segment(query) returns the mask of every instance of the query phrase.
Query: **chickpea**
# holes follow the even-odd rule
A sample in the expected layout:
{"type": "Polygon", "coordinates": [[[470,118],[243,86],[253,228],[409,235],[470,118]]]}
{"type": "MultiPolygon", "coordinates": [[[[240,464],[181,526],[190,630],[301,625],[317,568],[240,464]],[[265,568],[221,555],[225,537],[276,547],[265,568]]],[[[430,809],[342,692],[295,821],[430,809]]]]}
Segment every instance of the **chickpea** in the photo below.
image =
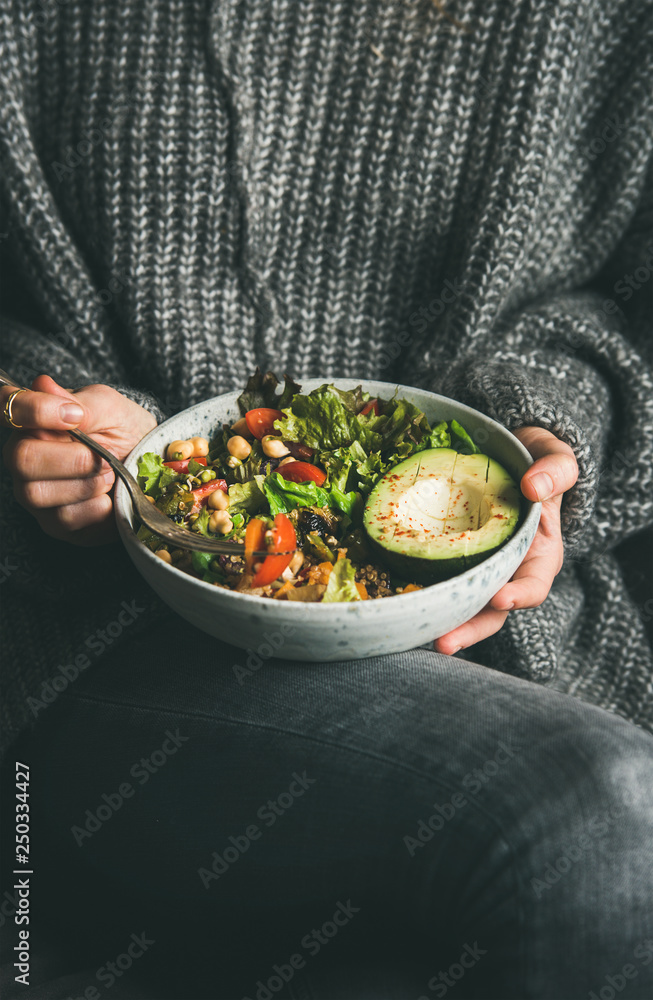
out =
{"type": "Polygon", "coordinates": [[[262,439],[262,447],[265,455],[272,458],[280,458],[289,455],[289,450],[283,442],[283,440],[273,435],[265,435],[262,439]]]}
{"type": "Polygon", "coordinates": [[[290,455],[281,460],[279,463],[278,468],[288,464],[293,463],[297,460],[296,459],[290,455]]]}
{"type": "Polygon", "coordinates": [[[245,437],[247,440],[251,440],[253,437],[247,425],[246,419],[242,417],[231,426],[231,429],[234,434],[245,437]]]}
{"type": "Polygon", "coordinates": [[[233,528],[233,522],[231,517],[226,510],[216,510],[210,515],[208,527],[210,531],[215,533],[226,534],[230,532],[233,528]]]}
{"type": "Polygon", "coordinates": [[[229,499],[227,494],[223,490],[219,488],[210,493],[207,499],[207,506],[214,510],[226,510],[229,505],[229,499]]]}
{"type": "Polygon", "coordinates": [[[239,435],[235,435],[230,438],[227,443],[227,448],[231,456],[235,457],[242,461],[250,455],[252,448],[251,444],[243,437],[239,435]]]}
{"type": "Polygon", "coordinates": [[[206,457],[209,452],[209,444],[207,439],[203,437],[192,437],[189,442],[193,445],[193,457],[206,457]]]}
{"type": "Polygon", "coordinates": [[[162,560],[165,564],[172,564],[172,558],[170,553],[166,549],[162,548],[156,551],[155,555],[162,560]]]}
{"type": "Polygon", "coordinates": [[[166,452],[166,458],[168,461],[175,460],[185,460],[191,458],[193,454],[193,444],[188,440],[175,440],[168,445],[166,452]]]}

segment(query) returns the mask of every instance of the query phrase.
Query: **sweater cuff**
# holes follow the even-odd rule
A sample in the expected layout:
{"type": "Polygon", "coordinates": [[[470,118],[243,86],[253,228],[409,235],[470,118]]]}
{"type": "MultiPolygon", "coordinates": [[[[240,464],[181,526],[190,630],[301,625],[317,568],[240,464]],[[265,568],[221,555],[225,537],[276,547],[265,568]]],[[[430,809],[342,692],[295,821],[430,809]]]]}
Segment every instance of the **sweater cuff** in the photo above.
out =
{"type": "Polygon", "coordinates": [[[577,359],[565,357],[564,367],[556,363],[556,358],[548,352],[533,352],[527,358],[504,351],[496,354],[491,360],[459,362],[450,372],[440,391],[481,411],[513,431],[525,426],[537,426],[548,430],[571,447],[578,463],[579,475],[576,484],[563,497],[561,509],[561,527],[566,552],[579,553],[590,547],[592,532],[590,523],[595,506],[608,429],[602,415],[610,412],[610,395],[606,385],[594,370],[577,359]]]}
{"type": "MultiPolygon", "coordinates": [[[[166,420],[172,415],[172,411],[160,398],[150,391],[105,381],[102,384],[119,392],[151,413],[159,424],[166,420]]],[[[89,382],[75,385],[74,391],[83,388],[87,384],[94,384],[89,382]]]]}

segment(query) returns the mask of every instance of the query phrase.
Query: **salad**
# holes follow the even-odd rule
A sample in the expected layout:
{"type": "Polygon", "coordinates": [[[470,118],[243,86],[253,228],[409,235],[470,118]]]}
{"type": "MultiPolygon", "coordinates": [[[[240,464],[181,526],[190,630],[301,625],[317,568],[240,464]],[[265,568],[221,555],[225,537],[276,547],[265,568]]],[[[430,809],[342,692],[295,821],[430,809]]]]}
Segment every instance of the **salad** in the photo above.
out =
{"type": "Polygon", "coordinates": [[[443,421],[432,427],[421,410],[395,393],[390,399],[374,398],[360,387],[349,391],[327,383],[307,394],[287,375],[282,387],[274,374],[255,371],[238,400],[241,417],[231,425],[224,424],[210,441],[200,437],[170,442],[164,456],[148,451],[138,462],[138,482],[150,501],[177,523],[198,534],[245,541],[245,555],[227,556],[170,548],[142,525],[137,536],[163,560],[215,586],[272,599],[323,603],[377,599],[420,589],[419,575],[409,559],[401,563],[399,573],[373,538],[365,520],[369,497],[391,470],[414,457],[436,456],[441,464],[445,455],[482,456],[468,433],[456,420],[443,421]],[[262,549],[270,554],[262,558],[251,554],[262,549]]]}

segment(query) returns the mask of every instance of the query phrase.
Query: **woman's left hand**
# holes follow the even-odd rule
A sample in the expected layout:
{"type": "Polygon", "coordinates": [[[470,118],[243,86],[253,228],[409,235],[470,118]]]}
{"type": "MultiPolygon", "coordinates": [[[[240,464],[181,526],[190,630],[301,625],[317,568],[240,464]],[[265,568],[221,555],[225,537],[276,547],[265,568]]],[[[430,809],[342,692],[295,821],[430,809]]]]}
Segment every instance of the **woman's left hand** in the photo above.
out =
{"type": "Polygon", "coordinates": [[[550,432],[538,427],[530,426],[514,431],[515,435],[530,452],[535,460],[523,477],[520,484],[523,495],[530,501],[542,501],[541,517],[536,535],[523,561],[511,579],[492,599],[488,605],[469,621],[435,641],[435,649],[441,653],[453,654],[494,634],[502,627],[510,610],[536,607],[544,601],[563,562],[563,547],[560,524],[560,511],[563,494],[575,484],[578,476],[578,467],[572,449],[550,432]]]}

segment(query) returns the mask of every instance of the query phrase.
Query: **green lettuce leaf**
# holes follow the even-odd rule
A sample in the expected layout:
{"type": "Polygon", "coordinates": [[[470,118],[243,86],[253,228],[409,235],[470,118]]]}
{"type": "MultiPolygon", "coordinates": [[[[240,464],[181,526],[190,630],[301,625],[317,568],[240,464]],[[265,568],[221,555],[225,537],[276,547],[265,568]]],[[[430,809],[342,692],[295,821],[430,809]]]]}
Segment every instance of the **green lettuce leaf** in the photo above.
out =
{"type": "MultiPolygon", "coordinates": [[[[327,474],[327,484],[345,491],[350,477],[350,473],[354,463],[350,448],[340,448],[330,452],[325,452],[320,454],[318,460],[319,464],[324,467],[327,474]]],[[[363,458],[365,458],[365,451],[358,445],[363,458]]]]}
{"type": "Polygon", "coordinates": [[[183,474],[177,474],[172,468],[165,467],[162,472],[156,485],[153,489],[154,495],[162,494],[170,484],[175,481],[182,481],[187,477],[183,474]]]}
{"type": "Polygon", "coordinates": [[[326,591],[322,599],[324,603],[362,600],[355,585],[355,569],[350,560],[345,557],[336,561],[330,573],[326,591]]]}
{"type": "Polygon", "coordinates": [[[279,398],[275,399],[274,408],[283,409],[290,406],[292,400],[295,395],[301,392],[301,386],[286,374],[284,374],[284,388],[279,398]]]}
{"type": "Polygon", "coordinates": [[[350,446],[340,448],[330,452],[324,452],[319,455],[318,461],[325,469],[327,473],[327,487],[334,487],[345,493],[356,488],[359,483],[359,469],[368,461],[368,456],[365,450],[358,441],[354,441],[350,446]]]}
{"type": "Polygon", "coordinates": [[[270,508],[270,514],[273,516],[279,513],[286,513],[300,506],[316,506],[320,507],[328,505],[328,493],[313,482],[301,483],[300,484],[284,480],[279,473],[274,472],[265,478],[262,484],[262,489],[268,501],[270,508]]]}
{"type": "Polygon", "coordinates": [[[361,506],[361,494],[355,491],[350,491],[346,493],[334,486],[328,492],[328,505],[333,509],[339,510],[353,520],[355,520],[361,506]]]}
{"type": "Polygon", "coordinates": [[[200,510],[198,517],[191,526],[191,530],[207,537],[214,537],[209,531],[208,524],[212,511],[206,504],[200,510]]]}
{"type": "Polygon", "coordinates": [[[191,551],[191,556],[193,568],[200,576],[203,581],[211,583],[217,582],[224,583],[228,580],[226,576],[221,570],[217,568],[214,562],[215,556],[214,554],[195,551],[191,551]]]}
{"type": "Polygon", "coordinates": [[[352,462],[355,464],[362,462],[364,462],[367,457],[367,453],[358,441],[354,441],[348,448],[348,452],[352,462]]]}
{"type": "Polygon", "coordinates": [[[375,423],[380,419],[373,414],[362,416],[357,415],[356,407],[359,401],[359,394],[355,391],[343,391],[329,385],[323,385],[307,395],[296,395],[292,402],[292,407],[283,409],[284,419],[275,421],[275,429],[284,440],[300,442],[318,451],[333,451],[358,441],[366,451],[378,450],[382,442],[381,435],[374,430],[375,423]]]}
{"type": "Polygon", "coordinates": [[[452,418],[450,424],[456,450],[463,454],[480,454],[480,449],[476,445],[464,427],[452,418]]]}
{"type": "Polygon", "coordinates": [[[244,391],[238,398],[237,402],[242,416],[249,410],[261,407],[272,407],[276,396],[276,388],[279,383],[274,373],[269,371],[263,375],[258,366],[253,375],[248,379],[244,391]]]}
{"type": "Polygon", "coordinates": [[[238,398],[237,402],[242,416],[249,410],[262,407],[282,409],[290,404],[293,396],[301,391],[301,386],[292,380],[288,375],[284,375],[284,389],[279,397],[276,392],[279,382],[274,373],[270,372],[263,374],[257,366],[254,374],[249,378],[244,391],[238,398]]]}
{"type": "MultiPolygon", "coordinates": [[[[406,439],[398,445],[392,454],[385,456],[384,471],[386,471],[414,454],[427,449],[446,447],[450,447],[450,438],[446,422],[442,422],[433,429],[427,432],[418,444],[411,439],[406,439]]],[[[378,481],[379,476],[375,477],[378,481]]]]}
{"type": "Polygon", "coordinates": [[[451,444],[451,438],[446,421],[442,421],[431,429],[430,433],[425,437],[425,447],[429,449],[434,448],[448,448],[451,444]]]}
{"type": "Polygon", "coordinates": [[[229,512],[233,515],[237,513],[256,514],[266,506],[267,499],[262,487],[265,477],[261,475],[256,475],[246,483],[235,483],[228,487],[229,505],[229,512]]]}
{"type": "Polygon", "coordinates": [[[394,464],[398,463],[392,459],[386,460],[377,452],[367,455],[364,461],[357,464],[358,487],[364,495],[369,494],[376,483],[383,473],[394,464]]]}
{"type": "Polygon", "coordinates": [[[176,474],[170,469],[164,466],[162,457],[156,453],[148,452],[141,456],[138,462],[137,473],[139,485],[146,494],[151,495],[156,492],[160,478],[164,472],[172,473],[173,479],[176,474]]]}
{"type": "Polygon", "coordinates": [[[385,422],[378,428],[382,434],[382,441],[381,452],[393,451],[400,445],[406,441],[419,445],[430,429],[425,414],[415,406],[406,400],[402,399],[393,399],[390,404],[392,408],[388,410],[387,414],[378,419],[385,422]]]}
{"type": "MultiPolygon", "coordinates": [[[[265,478],[260,486],[269,504],[270,514],[285,513],[302,506],[328,507],[333,510],[340,511],[351,518],[360,506],[360,495],[354,491],[344,492],[336,487],[328,489],[317,486],[315,482],[297,483],[286,480],[278,473],[274,472],[265,478]]],[[[257,480],[263,479],[259,476],[257,480]]],[[[231,487],[229,493],[231,498],[231,487]]]]}
{"type": "MultiPolygon", "coordinates": [[[[171,482],[185,479],[187,474],[179,474],[165,465],[161,456],[155,453],[145,453],[139,460],[137,468],[137,476],[139,484],[144,493],[158,498],[171,482]]],[[[196,463],[191,462],[189,466],[194,465],[199,471],[203,471],[204,467],[196,463]]],[[[195,474],[195,470],[191,470],[191,474],[195,474]]]]}
{"type": "MultiPolygon", "coordinates": [[[[330,488],[334,501],[338,495],[333,490],[338,490],[340,494],[346,494],[358,490],[365,495],[369,493],[380,476],[391,464],[377,452],[371,452],[369,456],[358,441],[354,441],[350,446],[337,449],[332,452],[324,452],[319,455],[319,462],[327,471],[327,481],[324,488],[330,488]]],[[[340,503],[335,502],[335,506],[343,509],[340,503]]]]}

